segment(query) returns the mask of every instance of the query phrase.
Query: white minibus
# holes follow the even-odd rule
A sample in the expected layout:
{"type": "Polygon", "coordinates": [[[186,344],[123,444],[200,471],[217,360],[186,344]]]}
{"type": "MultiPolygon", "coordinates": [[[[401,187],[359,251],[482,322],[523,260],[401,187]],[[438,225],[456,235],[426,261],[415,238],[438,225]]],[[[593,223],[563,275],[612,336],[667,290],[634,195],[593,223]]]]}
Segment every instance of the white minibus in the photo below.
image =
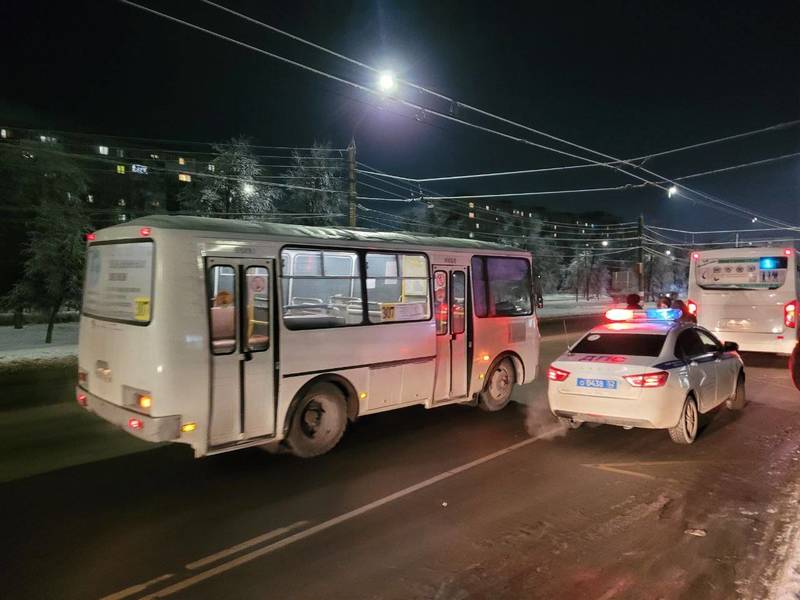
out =
{"type": "Polygon", "coordinates": [[[493,412],[507,405],[514,385],[531,382],[537,374],[540,337],[533,298],[531,254],[487,242],[365,230],[250,222],[182,216],[150,216],[96,232],[88,243],[85,284],[80,327],[77,400],[82,406],[144,440],[187,443],[198,457],[254,445],[281,446],[300,456],[317,456],[336,446],[348,422],[365,415],[412,405],[430,408],[456,403],[473,403],[493,412]]]}
{"type": "Polygon", "coordinates": [[[699,324],[727,340],[735,341],[743,351],[790,354],[797,341],[798,274],[795,248],[748,247],[695,251],[691,256],[687,305],[690,311],[695,312],[699,324]]]}

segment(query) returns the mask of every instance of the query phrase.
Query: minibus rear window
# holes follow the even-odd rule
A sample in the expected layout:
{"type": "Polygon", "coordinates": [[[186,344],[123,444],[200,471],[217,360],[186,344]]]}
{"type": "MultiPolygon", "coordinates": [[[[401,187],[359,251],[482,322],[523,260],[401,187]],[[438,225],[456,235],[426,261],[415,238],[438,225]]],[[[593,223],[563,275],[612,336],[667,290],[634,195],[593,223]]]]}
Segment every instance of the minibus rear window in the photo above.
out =
{"type": "Polygon", "coordinates": [[[135,242],[103,243],[90,245],[86,257],[86,270],[82,311],[84,315],[100,319],[146,326],[150,322],[152,309],[154,245],[152,241],[137,241],[135,242]]]}
{"type": "Polygon", "coordinates": [[[701,288],[711,290],[715,289],[738,290],[778,289],[785,283],[787,274],[788,260],[787,256],[762,256],[755,257],[717,258],[701,260],[696,267],[695,272],[696,282],[701,288]]]}

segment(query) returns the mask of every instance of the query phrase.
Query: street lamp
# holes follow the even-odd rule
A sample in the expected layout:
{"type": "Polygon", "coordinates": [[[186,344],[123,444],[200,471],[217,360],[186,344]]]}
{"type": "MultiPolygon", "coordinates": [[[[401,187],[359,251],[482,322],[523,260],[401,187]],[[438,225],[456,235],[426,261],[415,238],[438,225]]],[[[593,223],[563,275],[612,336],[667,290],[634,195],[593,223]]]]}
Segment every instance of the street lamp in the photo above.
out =
{"type": "Polygon", "coordinates": [[[669,256],[671,255],[671,250],[667,249],[665,252],[666,255],[669,256]]]}
{"type": "Polygon", "coordinates": [[[380,72],[378,79],[378,87],[381,92],[386,93],[390,93],[395,89],[396,85],[396,81],[393,73],[389,70],[380,72]]]}
{"type": "Polygon", "coordinates": [[[607,240],[602,240],[601,244],[603,247],[607,247],[609,245],[609,241],[607,240]]]}
{"type": "Polygon", "coordinates": [[[677,186],[673,185],[668,188],[668,197],[670,198],[677,194],[678,190],[677,186]]]}
{"type": "Polygon", "coordinates": [[[253,184],[249,183],[245,183],[242,187],[242,191],[245,196],[249,196],[255,193],[255,188],[253,184]]]}

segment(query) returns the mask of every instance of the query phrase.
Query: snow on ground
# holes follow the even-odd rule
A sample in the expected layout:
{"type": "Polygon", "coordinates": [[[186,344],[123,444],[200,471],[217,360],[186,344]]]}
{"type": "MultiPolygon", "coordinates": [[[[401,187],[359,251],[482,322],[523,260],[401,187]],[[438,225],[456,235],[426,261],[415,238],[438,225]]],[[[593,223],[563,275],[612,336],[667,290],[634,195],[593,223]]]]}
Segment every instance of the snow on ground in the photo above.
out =
{"type": "Polygon", "coordinates": [[[49,344],[44,343],[47,325],[43,324],[26,325],[23,329],[15,329],[10,326],[0,327],[0,365],[25,360],[36,360],[68,357],[77,355],[78,331],[80,325],[76,322],[55,324],[53,334],[53,342],[49,344]]]}
{"type": "Polygon", "coordinates": [[[574,294],[553,294],[544,296],[544,308],[538,311],[539,316],[543,318],[577,315],[601,314],[613,303],[610,297],[593,298],[588,301],[581,298],[576,302],[574,294]]]}

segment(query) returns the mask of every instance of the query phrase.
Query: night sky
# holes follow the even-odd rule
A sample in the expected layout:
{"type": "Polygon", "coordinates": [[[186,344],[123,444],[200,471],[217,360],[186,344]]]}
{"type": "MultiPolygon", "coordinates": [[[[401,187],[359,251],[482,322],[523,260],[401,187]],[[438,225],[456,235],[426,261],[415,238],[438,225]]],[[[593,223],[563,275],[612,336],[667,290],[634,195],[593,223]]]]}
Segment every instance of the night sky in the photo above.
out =
{"type": "MultiPolygon", "coordinates": [[[[463,101],[619,157],[635,156],[800,118],[800,2],[695,2],[499,3],[455,1],[419,2],[270,2],[219,0],[230,7],[377,67],[393,69],[401,76],[463,101]]],[[[343,148],[354,134],[360,160],[387,171],[417,177],[574,164],[572,159],[530,148],[430,117],[418,123],[412,111],[391,101],[360,92],[110,0],[57,2],[3,2],[1,123],[5,125],[185,140],[215,141],[246,133],[260,144],[306,146],[319,139],[343,148]]],[[[644,212],[648,222],[697,229],[750,226],[750,222],[651,190],[519,199],[515,204],[576,210],[605,209],[627,218],[644,212]]],[[[794,223],[800,222],[800,160],[796,159],[692,181],[691,186],[794,223]]],[[[260,47],[370,86],[375,76],[195,1],[141,2],[260,47]]],[[[800,127],[654,161],[646,166],[671,177],[800,150],[800,127]]],[[[598,168],[575,173],[530,176],[479,183],[429,186],[444,193],[483,193],[606,186],[628,182],[625,178],[598,168]]],[[[446,106],[405,88],[402,97],[446,110],[446,106]]],[[[464,111],[460,115],[483,125],[490,122],[464,111]]]]}

